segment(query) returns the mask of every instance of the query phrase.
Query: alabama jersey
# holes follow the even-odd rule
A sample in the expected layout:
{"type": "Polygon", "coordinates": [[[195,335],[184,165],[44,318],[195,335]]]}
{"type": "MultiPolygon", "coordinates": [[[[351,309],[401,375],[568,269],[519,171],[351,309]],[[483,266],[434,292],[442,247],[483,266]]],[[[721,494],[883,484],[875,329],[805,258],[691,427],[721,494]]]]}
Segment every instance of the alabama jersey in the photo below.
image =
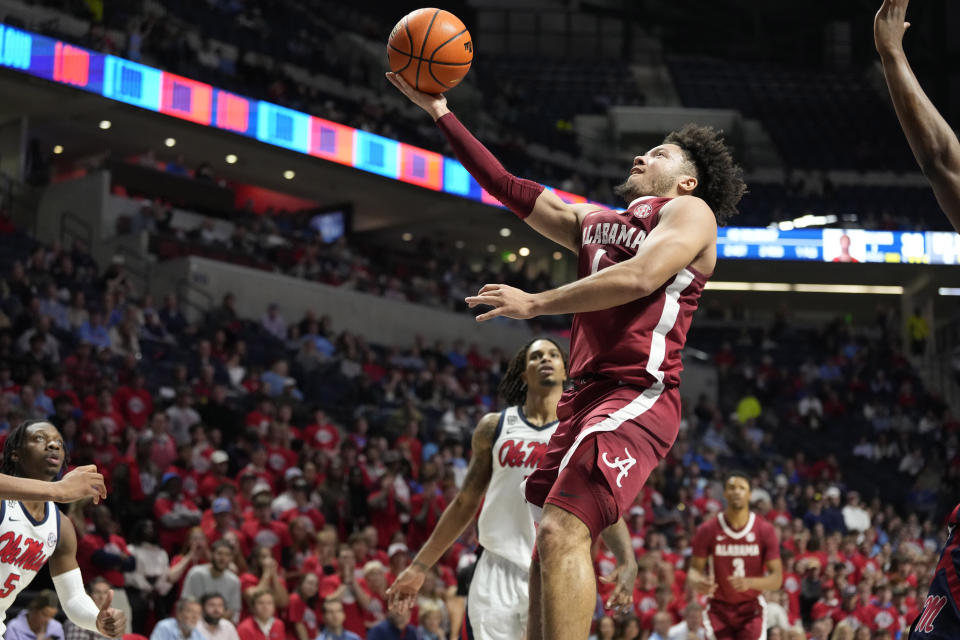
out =
{"type": "MultiPolygon", "coordinates": [[[[587,376],[603,377],[641,388],[662,385],[669,388],[678,386],[682,367],[680,354],[695,310],[709,274],[701,274],[687,266],[648,296],[608,309],[574,314],[571,336],[570,373],[573,380],[587,376]]],[[[659,223],[661,209],[672,199],[650,196],[635,199],[625,210],[598,210],[587,214],[582,220],[577,278],[583,278],[609,266],[633,258],[645,239],[659,223]]]]}
{"type": "Polygon", "coordinates": [[[525,570],[529,568],[535,540],[535,530],[531,515],[523,496],[521,485],[526,477],[537,467],[547,448],[547,443],[557,427],[557,421],[538,427],[528,422],[520,406],[513,406],[502,411],[495,435],[492,450],[492,473],[478,521],[479,542],[486,551],[494,553],[512,562],[525,570]]]}
{"type": "Polygon", "coordinates": [[[913,640],[938,640],[952,638],[960,638],[960,505],[957,505],[948,519],[948,537],[935,571],[933,579],[919,615],[911,626],[909,638],[913,640]]]}
{"type": "Polygon", "coordinates": [[[774,527],[764,519],[751,512],[746,525],[741,530],[735,530],[726,522],[724,512],[698,526],[693,543],[693,557],[712,557],[714,581],[718,587],[711,601],[732,604],[756,600],[762,594],[756,590],[736,591],[730,584],[731,577],[764,577],[766,563],[780,558],[779,544],[774,527]]]}
{"type": "Polygon", "coordinates": [[[39,521],[34,520],[21,502],[12,500],[0,501],[0,637],[5,631],[3,620],[7,609],[15,600],[20,591],[30,584],[38,572],[46,563],[57,547],[60,533],[60,513],[55,504],[51,502],[46,502],[44,518],[39,521]]]}

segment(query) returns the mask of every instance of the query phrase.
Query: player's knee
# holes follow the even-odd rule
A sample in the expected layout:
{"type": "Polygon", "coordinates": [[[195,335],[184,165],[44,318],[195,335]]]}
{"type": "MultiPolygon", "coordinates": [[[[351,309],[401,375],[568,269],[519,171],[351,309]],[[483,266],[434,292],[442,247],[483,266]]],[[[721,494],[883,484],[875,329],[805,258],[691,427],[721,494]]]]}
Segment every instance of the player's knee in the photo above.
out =
{"type": "Polygon", "coordinates": [[[547,559],[559,557],[583,547],[589,548],[591,542],[590,529],[575,516],[559,509],[546,510],[537,531],[537,550],[541,559],[547,559]]]}

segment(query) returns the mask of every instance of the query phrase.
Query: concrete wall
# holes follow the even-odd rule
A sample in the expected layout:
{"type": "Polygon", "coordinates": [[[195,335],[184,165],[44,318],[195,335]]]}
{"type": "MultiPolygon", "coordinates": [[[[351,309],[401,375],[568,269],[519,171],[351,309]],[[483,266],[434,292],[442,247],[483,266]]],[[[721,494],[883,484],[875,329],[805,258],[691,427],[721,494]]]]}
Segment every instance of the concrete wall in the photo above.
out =
{"type": "MultiPolygon", "coordinates": [[[[109,193],[110,177],[108,172],[96,172],[83,177],[65,182],[52,184],[45,188],[40,200],[36,230],[37,238],[45,242],[59,241],[61,237],[62,217],[64,212],[69,211],[83,220],[90,229],[92,241],[91,250],[96,260],[102,265],[110,256],[105,254],[104,248],[99,241],[107,231],[104,227],[103,218],[109,193]]],[[[79,230],[81,226],[69,223],[70,228],[79,230]]],[[[112,227],[108,234],[114,233],[112,227]]]]}
{"type": "MultiPolygon", "coordinates": [[[[531,338],[532,334],[524,323],[517,321],[477,323],[471,316],[388,299],[377,296],[306,281],[288,276],[270,273],[201,258],[188,257],[157,264],[152,271],[150,291],[155,297],[177,292],[178,283],[185,280],[206,293],[218,304],[226,292],[236,294],[237,310],[242,317],[261,318],[269,303],[276,302],[283,316],[289,321],[299,319],[308,309],[331,316],[336,331],[348,330],[361,334],[371,341],[387,345],[410,346],[418,334],[425,335],[429,341],[442,340],[449,344],[455,340],[478,343],[484,349],[496,347],[512,352],[531,338]]],[[[194,303],[201,304],[205,297],[194,291],[185,296],[194,303]]],[[[184,308],[189,312],[196,317],[197,308],[184,308]]]]}

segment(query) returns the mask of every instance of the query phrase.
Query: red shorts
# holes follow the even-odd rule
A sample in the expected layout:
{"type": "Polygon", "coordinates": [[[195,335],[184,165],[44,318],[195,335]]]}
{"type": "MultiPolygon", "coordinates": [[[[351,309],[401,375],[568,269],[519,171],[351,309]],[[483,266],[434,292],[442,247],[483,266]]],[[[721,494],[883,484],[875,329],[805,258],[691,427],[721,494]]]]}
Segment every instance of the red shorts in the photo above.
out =
{"type": "Polygon", "coordinates": [[[564,392],[557,409],[559,424],[538,467],[526,480],[525,495],[528,502],[541,508],[546,504],[554,504],[574,514],[587,525],[593,538],[628,511],[649,475],[669,450],[676,438],[680,421],[680,398],[677,388],[652,387],[645,389],[620,384],[614,380],[596,380],[576,389],[564,392]]]}
{"type": "Polygon", "coordinates": [[[761,596],[756,599],[738,603],[728,603],[714,600],[710,601],[703,613],[704,628],[707,632],[707,637],[712,640],[759,640],[766,638],[765,619],[765,601],[761,596]]]}

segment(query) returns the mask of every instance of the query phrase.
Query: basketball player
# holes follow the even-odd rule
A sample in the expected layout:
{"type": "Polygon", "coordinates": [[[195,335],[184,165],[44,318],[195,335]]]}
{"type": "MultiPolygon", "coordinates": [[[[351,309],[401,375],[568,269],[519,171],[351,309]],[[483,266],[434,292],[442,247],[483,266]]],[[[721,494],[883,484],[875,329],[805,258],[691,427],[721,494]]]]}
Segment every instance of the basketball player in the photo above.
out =
{"type": "MultiPolygon", "coordinates": [[[[479,539],[483,552],[477,564],[467,599],[467,620],[473,638],[488,640],[518,640],[524,636],[527,625],[528,579],[535,534],[534,524],[521,492],[522,481],[538,464],[557,425],[556,408],[567,378],[565,357],[560,347],[550,339],[537,339],[529,343],[514,356],[500,384],[501,395],[511,406],[499,413],[489,413],[481,419],[473,435],[470,465],[461,490],[444,512],[431,535],[410,566],[401,573],[387,592],[391,609],[401,612],[412,606],[423,583],[425,574],[443,555],[472,520],[483,501],[478,524],[479,539]]],[[[611,608],[631,605],[637,569],[626,526],[621,520],[603,537],[620,551],[617,568],[606,581],[617,581],[617,587],[607,604],[611,608]]]]}
{"type": "Polygon", "coordinates": [[[732,472],[726,478],[724,492],[726,508],[699,526],[694,536],[688,582],[697,592],[709,596],[708,604],[703,613],[704,627],[712,640],[761,640],[766,638],[765,616],[766,604],[762,595],[763,591],[780,589],[783,579],[778,539],[773,525],[749,510],[751,487],[750,478],[739,472],[732,472]],[[712,559],[713,575],[711,580],[707,566],[708,557],[712,559]]]}
{"type": "Polygon", "coordinates": [[[560,422],[539,468],[526,481],[526,497],[540,519],[534,560],[531,566],[529,637],[533,640],[580,640],[588,636],[596,591],[590,547],[600,532],[627,513],[647,478],[675,441],[680,421],[680,354],[698,299],[716,263],[717,223],[733,213],[746,187],[726,147],[714,129],[689,125],[668,135],[664,142],[634,159],[627,178],[616,190],[629,204],[625,210],[607,210],[593,204],[568,204],[542,185],[510,175],[452,114],[443,96],[418,92],[393,73],[387,78],[410,99],[433,117],[461,162],[484,189],[541,234],[578,254],[578,281],[534,295],[509,286],[490,284],[468,299],[469,306],[488,305],[494,308],[477,317],[480,322],[499,316],[524,319],[539,315],[573,313],[570,367],[574,388],[563,395],[557,410],[560,422]]]}
{"type": "MultiPolygon", "coordinates": [[[[876,16],[874,26],[875,44],[880,55],[887,83],[898,118],[917,161],[931,184],[938,202],[955,229],[960,233],[960,144],[955,133],[927,97],[910,67],[903,46],[904,34],[909,25],[905,20],[908,0],[885,0],[876,16]]],[[[911,626],[909,639],[914,640],[936,640],[960,637],[960,504],[948,518],[948,536],[921,612],[911,626]]]]}
{"type": "MultiPolygon", "coordinates": [[[[124,633],[125,617],[123,612],[110,607],[113,591],[102,607],[98,607],[86,592],[76,558],[77,536],[71,519],[62,516],[54,501],[0,501],[0,636],[4,629],[2,622],[6,610],[15,600],[19,592],[29,585],[39,570],[49,561],[51,575],[62,607],[68,618],[79,627],[109,637],[118,638],[124,633]]],[[[49,482],[59,474],[64,463],[65,451],[62,436],[54,426],[44,421],[25,421],[10,432],[4,445],[0,472],[16,477],[49,482]]]]}

